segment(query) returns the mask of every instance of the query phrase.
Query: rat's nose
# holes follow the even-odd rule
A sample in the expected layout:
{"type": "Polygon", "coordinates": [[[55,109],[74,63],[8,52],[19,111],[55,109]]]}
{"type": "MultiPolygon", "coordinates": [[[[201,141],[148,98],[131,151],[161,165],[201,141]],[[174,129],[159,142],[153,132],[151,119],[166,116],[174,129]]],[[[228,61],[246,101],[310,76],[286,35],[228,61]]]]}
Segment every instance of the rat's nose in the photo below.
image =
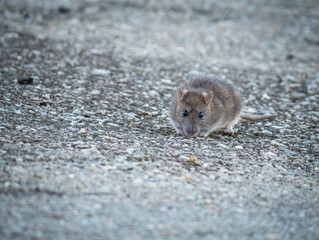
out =
{"type": "Polygon", "coordinates": [[[194,128],[187,128],[185,132],[187,136],[193,136],[197,134],[197,130],[194,128]]]}

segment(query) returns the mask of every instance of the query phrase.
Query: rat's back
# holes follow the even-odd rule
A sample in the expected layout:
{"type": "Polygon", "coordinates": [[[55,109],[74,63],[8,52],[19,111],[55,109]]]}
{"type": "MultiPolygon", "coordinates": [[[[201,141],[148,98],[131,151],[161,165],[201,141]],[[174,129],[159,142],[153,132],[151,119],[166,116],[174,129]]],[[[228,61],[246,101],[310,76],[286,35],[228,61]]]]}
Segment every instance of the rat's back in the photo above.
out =
{"type": "Polygon", "coordinates": [[[227,90],[231,92],[235,89],[231,85],[224,81],[216,77],[207,76],[203,75],[204,76],[200,75],[200,76],[195,77],[190,80],[183,85],[184,90],[185,89],[189,89],[198,90],[206,92],[212,91],[218,93],[227,90]]]}
{"type": "Polygon", "coordinates": [[[184,88],[191,90],[191,89],[196,90],[202,91],[207,93],[211,91],[213,92],[212,105],[222,105],[225,110],[227,116],[234,116],[239,114],[241,109],[241,102],[239,94],[232,85],[226,82],[215,77],[205,76],[199,76],[192,79],[185,83],[184,88]]]}

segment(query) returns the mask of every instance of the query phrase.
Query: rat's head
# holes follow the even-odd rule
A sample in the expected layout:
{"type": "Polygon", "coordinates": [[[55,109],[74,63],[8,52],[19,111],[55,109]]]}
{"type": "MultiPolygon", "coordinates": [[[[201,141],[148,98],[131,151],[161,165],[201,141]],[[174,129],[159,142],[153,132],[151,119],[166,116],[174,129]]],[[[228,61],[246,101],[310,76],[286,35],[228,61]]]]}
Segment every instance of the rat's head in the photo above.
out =
{"type": "Polygon", "coordinates": [[[199,134],[203,128],[209,124],[209,116],[210,118],[209,106],[213,97],[213,92],[205,92],[197,90],[186,90],[179,87],[177,93],[177,101],[178,101],[175,114],[176,114],[179,120],[179,124],[178,128],[184,135],[189,136],[195,136],[199,134]]]}

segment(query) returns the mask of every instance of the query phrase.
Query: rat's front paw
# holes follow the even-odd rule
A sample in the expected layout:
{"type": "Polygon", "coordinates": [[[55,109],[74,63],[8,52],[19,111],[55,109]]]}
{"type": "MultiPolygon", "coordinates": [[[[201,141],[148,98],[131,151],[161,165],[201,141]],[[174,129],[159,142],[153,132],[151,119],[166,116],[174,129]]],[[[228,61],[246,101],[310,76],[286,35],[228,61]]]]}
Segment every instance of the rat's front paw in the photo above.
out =
{"type": "Polygon", "coordinates": [[[237,133],[237,131],[235,131],[232,129],[226,128],[228,129],[226,129],[223,131],[224,133],[229,135],[232,136],[236,135],[237,133]]]}
{"type": "Polygon", "coordinates": [[[179,136],[183,136],[184,134],[182,130],[178,129],[177,132],[178,137],[179,136]]]}

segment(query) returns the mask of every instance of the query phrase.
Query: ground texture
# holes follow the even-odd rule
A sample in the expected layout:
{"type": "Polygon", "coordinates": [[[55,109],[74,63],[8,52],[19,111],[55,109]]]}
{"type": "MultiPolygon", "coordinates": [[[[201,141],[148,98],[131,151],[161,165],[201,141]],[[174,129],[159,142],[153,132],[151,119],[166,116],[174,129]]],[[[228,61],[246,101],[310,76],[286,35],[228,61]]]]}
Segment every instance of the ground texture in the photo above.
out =
{"type": "Polygon", "coordinates": [[[0,4],[0,239],[253,239],[319,239],[319,5],[317,0],[241,1],[155,1],[102,1],[96,0],[40,1],[4,0],[0,4]],[[237,135],[233,137],[216,132],[205,138],[188,138],[177,136],[168,119],[167,110],[178,85],[193,76],[202,73],[217,74],[224,80],[233,82],[242,95],[245,112],[263,114],[276,112],[278,117],[272,121],[252,122],[243,121],[236,125],[237,135]]]}

